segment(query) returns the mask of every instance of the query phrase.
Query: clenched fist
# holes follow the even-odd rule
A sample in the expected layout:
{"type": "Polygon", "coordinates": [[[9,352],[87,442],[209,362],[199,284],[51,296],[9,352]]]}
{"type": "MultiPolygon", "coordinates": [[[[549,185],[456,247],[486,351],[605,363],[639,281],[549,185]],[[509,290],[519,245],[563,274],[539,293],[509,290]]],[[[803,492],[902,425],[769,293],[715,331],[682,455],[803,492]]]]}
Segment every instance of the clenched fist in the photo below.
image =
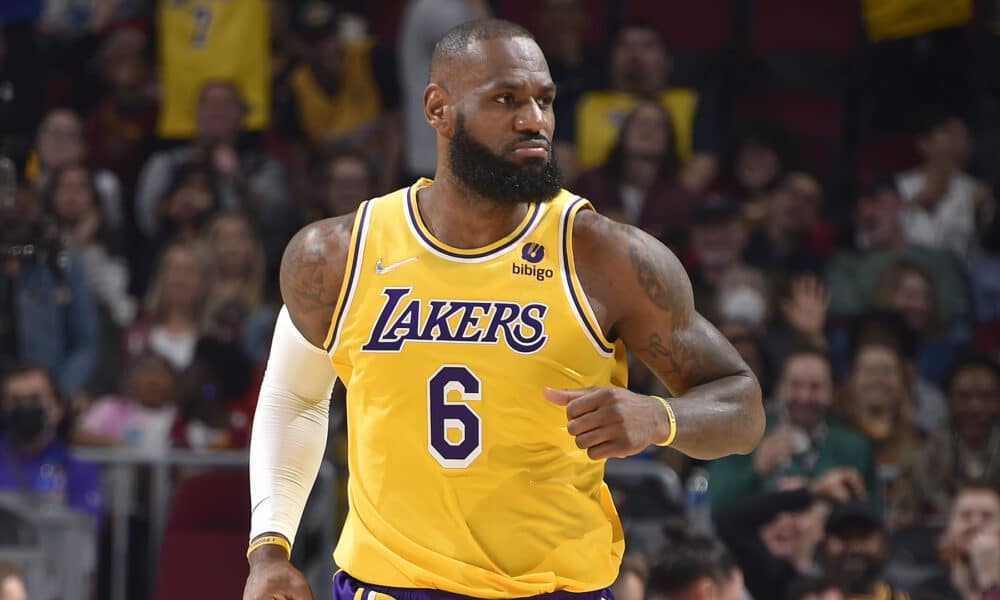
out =
{"type": "Polygon", "coordinates": [[[574,436],[578,447],[586,450],[591,459],[623,458],[639,453],[652,444],[666,441],[670,432],[670,426],[664,405],[654,397],[637,394],[620,387],[590,387],[571,390],[543,389],[543,395],[551,402],[566,409],[567,421],[567,432],[574,436]]]}
{"type": "Polygon", "coordinates": [[[284,549],[278,546],[269,545],[258,548],[250,555],[250,571],[243,595],[243,600],[315,600],[312,591],[304,576],[291,563],[287,557],[284,549]]]}

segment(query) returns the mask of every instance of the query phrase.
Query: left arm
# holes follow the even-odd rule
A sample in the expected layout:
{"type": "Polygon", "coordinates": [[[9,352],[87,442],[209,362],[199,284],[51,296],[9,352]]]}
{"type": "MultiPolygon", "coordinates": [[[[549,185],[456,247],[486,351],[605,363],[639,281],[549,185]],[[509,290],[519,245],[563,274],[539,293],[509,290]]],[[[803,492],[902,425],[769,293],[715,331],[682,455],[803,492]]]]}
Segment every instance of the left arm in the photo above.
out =
{"type": "MultiPolygon", "coordinates": [[[[676,435],[671,446],[692,457],[707,460],[735,453],[744,454],[751,452],[763,434],[765,420],[760,387],[755,376],[726,338],[695,310],[690,280],[674,254],[651,236],[634,227],[620,225],[590,211],[580,211],[574,229],[575,264],[589,295],[602,310],[604,329],[616,334],[657,375],[674,397],[669,402],[676,416],[676,435]]],[[[665,409],[657,399],[620,388],[606,388],[598,393],[564,393],[561,398],[549,398],[567,406],[568,431],[577,438],[578,446],[587,448],[592,458],[632,455],[655,443],[664,443],[671,432],[665,409]],[[607,431],[609,422],[617,422],[616,431],[607,431]]]]}

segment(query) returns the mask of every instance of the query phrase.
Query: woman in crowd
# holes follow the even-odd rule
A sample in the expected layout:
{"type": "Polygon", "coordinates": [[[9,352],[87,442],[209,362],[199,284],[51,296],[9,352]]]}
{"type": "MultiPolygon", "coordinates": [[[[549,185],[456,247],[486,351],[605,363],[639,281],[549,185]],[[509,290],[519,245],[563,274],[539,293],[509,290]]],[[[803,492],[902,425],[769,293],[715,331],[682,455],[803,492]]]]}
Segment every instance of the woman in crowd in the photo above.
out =
{"type": "Polygon", "coordinates": [[[600,212],[627,223],[639,225],[653,235],[679,248],[679,243],[693,221],[695,199],[678,184],[676,178],[678,164],[673,124],[669,113],[656,101],[642,101],[626,118],[616,142],[603,165],[580,175],[573,187],[575,192],[589,199],[600,212]]]}
{"type": "Polygon", "coordinates": [[[262,243],[246,216],[240,213],[226,212],[218,215],[209,223],[203,235],[203,240],[211,255],[214,275],[208,294],[205,331],[217,338],[240,343],[245,353],[258,365],[265,362],[276,311],[264,302],[265,261],[262,243]]]}
{"type": "Polygon", "coordinates": [[[187,367],[193,359],[196,344],[201,333],[205,318],[211,269],[211,260],[203,247],[195,243],[175,242],[167,246],[160,257],[159,264],[144,303],[144,313],[125,333],[125,353],[131,357],[150,349],[166,358],[173,368],[179,371],[187,367]]]}
{"type": "MultiPolygon", "coordinates": [[[[53,171],[58,168],[70,165],[83,163],[87,157],[87,149],[84,137],[83,124],[78,114],[70,109],[58,108],[49,112],[42,121],[37,132],[32,160],[29,166],[28,175],[34,182],[38,190],[44,190],[53,171]]],[[[99,170],[93,173],[94,184],[100,208],[108,224],[115,228],[121,228],[124,224],[120,181],[111,171],[99,170]]]]}

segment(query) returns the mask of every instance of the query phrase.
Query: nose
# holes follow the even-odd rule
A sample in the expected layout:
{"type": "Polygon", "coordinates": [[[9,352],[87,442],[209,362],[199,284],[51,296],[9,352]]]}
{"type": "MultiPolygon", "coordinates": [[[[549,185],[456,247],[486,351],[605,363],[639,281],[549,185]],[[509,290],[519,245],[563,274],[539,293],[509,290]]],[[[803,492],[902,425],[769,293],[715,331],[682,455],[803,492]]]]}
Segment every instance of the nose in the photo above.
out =
{"type": "Polygon", "coordinates": [[[533,98],[527,102],[522,104],[516,115],[514,124],[517,131],[523,133],[536,133],[540,132],[545,128],[546,120],[545,113],[533,98]]]}

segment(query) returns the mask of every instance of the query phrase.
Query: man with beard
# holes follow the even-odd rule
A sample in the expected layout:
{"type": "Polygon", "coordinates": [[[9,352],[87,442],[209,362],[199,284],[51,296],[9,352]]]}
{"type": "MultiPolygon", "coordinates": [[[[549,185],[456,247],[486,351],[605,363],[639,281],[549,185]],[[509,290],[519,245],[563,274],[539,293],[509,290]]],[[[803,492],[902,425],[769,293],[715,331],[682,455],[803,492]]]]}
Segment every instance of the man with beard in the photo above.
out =
{"type": "Polygon", "coordinates": [[[851,600],[909,600],[909,595],[904,592],[894,590],[882,577],[889,550],[889,541],[882,519],[868,503],[850,502],[836,506],[826,525],[826,537],[821,545],[823,563],[828,576],[842,585],[850,595],[851,600]]]}
{"type": "Polygon", "coordinates": [[[636,454],[652,444],[669,445],[700,460],[751,451],[762,433],[763,411],[757,380],[723,336],[694,310],[690,282],[674,255],[648,234],[594,214],[588,202],[560,188],[559,170],[552,158],[554,85],[540,48],[523,28],[502,20],[477,20],[452,28],[436,45],[424,98],[425,116],[437,134],[437,176],[361,205],[356,214],[310,224],[291,241],[283,260],[281,284],[284,299],[255,418],[250,465],[252,516],[246,600],[312,598],[307,583],[288,560],[294,535],[323,454],[331,390],[338,375],[347,387],[346,415],[349,434],[349,513],[334,556],[340,569],[333,581],[335,599],[383,595],[414,600],[452,597],[600,599],[617,576],[623,549],[622,529],[602,476],[605,459],[636,454]],[[630,347],[673,393],[670,401],[626,390],[625,346],[630,347]]]}
{"type": "Polygon", "coordinates": [[[780,371],[774,400],[768,413],[766,435],[752,455],[727,457],[709,464],[712,508],[720,509],[751,494],[770,491],[784,487],[790,479],[816,480],[827,472],[839,467],[851,467],[863,477],[865,492],[870,499],[877,500],[879,496],[871,443],[863,434],[835,417],[833,409],[835,399],[831,366],[827,353],[809,346],[794,347],[786,357],[780,371]]]}

